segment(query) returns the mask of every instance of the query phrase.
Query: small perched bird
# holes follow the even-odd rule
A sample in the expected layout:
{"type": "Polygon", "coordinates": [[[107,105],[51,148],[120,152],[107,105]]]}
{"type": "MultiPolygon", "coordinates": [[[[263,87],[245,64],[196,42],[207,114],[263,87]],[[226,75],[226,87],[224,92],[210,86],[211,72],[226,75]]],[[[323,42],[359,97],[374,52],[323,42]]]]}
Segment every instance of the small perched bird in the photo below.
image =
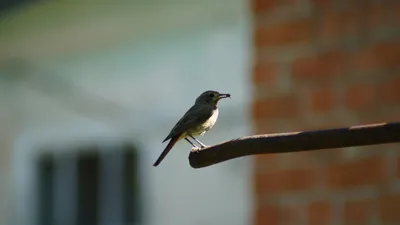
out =
{"type": "Polygon", "coordinates": [[[187,141],[192,145],[194,151],[198,151],[200,149],[188,139],[190,137],[199,144],[200,144],[201,148],[207,147],[193,136],[202,135],[213,127],[217,120],[218,116],[218,109],[217,104],[220,99],[226,98],[230,98],[230,94],[222,94],[216,91],[209,90],[202,93],[196,100],[194,104],[175,125],[170,132],[168,136],[164,139],[163,143],[168,140],[171,139],[164,150],[156,161],[152,166],[158,166],[175,144],[180,140],[184,138],[187,141]]]}

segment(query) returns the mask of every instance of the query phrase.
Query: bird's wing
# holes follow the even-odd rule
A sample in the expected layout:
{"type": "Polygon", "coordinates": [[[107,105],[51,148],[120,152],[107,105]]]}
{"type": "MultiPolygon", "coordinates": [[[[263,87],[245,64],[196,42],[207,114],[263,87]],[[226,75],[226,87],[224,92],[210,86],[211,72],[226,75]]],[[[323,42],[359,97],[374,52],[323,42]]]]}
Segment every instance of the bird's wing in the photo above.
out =
{"type": "Polygon", "coordinates": [[[189,129],[197,126],[205,122],[212,116],[213,110],[212,106],[204,105],[193,105],[176,124],[168,135],[163,142],[164,142],[172,137],[177,134],[182,133],[189,129]]]}

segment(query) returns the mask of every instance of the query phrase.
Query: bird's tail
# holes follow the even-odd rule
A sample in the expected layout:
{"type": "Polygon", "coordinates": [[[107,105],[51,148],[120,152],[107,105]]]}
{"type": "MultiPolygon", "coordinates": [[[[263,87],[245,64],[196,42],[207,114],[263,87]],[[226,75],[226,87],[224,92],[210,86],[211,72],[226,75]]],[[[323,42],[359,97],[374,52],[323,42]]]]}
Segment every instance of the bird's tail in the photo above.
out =
{"type": "Polygon", "coordinates": [[[181,135],[177,135],[173,136],[161,154],[153,165],[154,167],[158,166],[165,157],[176,143],[180,138],[181,135]]]}

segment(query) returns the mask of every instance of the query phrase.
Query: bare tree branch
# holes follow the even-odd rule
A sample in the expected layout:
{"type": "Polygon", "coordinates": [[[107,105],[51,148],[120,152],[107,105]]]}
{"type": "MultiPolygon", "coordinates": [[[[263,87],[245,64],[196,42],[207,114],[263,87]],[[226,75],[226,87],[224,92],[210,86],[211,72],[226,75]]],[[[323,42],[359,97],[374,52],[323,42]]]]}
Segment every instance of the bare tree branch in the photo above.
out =
{"type": "Polygon", "coordinates": [[[320,130],[285,133],[256,135],[244,137],[224,142],[203,149],[198,152],[191,152],[189,156],[190,165],[194,168],[202,168],[235,158],[251,155],[273,153],[283,153],[335,148],[381,144],[387,143],[400,142],[400,122],[393,122],[389,123],[385,123],[356,126],[344,128],[320,130]]]}

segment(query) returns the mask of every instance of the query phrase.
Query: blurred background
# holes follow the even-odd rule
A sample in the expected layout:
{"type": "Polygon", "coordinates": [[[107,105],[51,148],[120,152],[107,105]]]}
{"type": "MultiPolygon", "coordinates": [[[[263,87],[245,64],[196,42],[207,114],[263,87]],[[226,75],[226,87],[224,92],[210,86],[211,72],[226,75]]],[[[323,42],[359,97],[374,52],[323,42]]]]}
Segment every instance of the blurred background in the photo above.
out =
{"type": "Polygon", "coordinates": [[[246,135],[338,127],[400,120],[400,3],[395,0],[188,0],[184,1],[172,0],[68,0],[10,0],[0,2],[0,182],[0,225],[141,225],[226,224],[233,225],[262,224],[273,225],[400,224],[400,152],[397,144],[285,154],[263,155],[232,160],[196,171],[189,166],[187,159],[190,146],[183,142],[178,144],[157,169],[151,166],[165,146],[162,140],[200,93],[209,89],[230,93],[233,98],[220,102],[220,115],[217,125],[200,140],[209,145],[246,135]]]}

